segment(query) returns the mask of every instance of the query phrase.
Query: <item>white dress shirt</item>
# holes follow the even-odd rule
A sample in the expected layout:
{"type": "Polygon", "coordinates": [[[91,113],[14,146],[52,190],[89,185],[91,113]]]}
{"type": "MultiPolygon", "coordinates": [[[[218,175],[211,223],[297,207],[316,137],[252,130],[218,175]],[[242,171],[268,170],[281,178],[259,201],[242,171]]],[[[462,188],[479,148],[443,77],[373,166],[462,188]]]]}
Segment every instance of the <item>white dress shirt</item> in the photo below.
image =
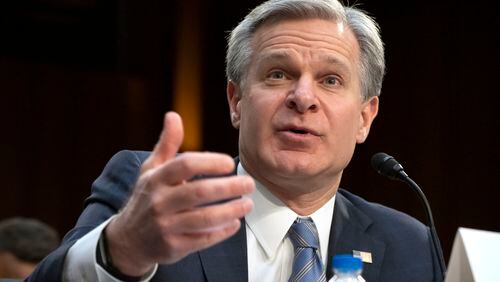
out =
{"type": "MultiPolygon", "coordinates": [[[[245,217],[246,225],[247,250],[249,282],[277,281],[287,281],[292,271],[294,253],[294,249],[292,243],[287,234],[295,219],[300,216],[286,206],[283,202],[273,195],[259,182],[255,180],[256,186],[255,192],[250,195],[254,203],[254,209],[245,217]]],[[[321,258],[324,266],[327,266],[327,255],[331,223],[332,221],[335,198],[335,196],[310,216],[317,227],[319,237],[321,258]]],[[[240,163],[237,170],[239,175],[246,175],[246,172],[240,163]]]]}
{"type": "MultiPolygon", "coordinates": [[[[290,209],[286,205],[273,195],[259,182],[255,180],[256,188],[253,194],[244,196],[253,198],[254,208],[245,218],[246,223],[247,251],[249,282],[280,281],[287,281],[292,271],[294,252],[293,246],[287,235],[288,230],[299,215],[290,209]]],[[[63,270],[63,281],[87,281],[120,282],[96,263],[96,251],[97,243],[102,232],[112,218],[110,218],[77,241],[68,251],[63,270]]],[[[309,216],[315,224],[319,234],[320,249],[323,265],[327,266],[327,251],[335,199],[335,195],[321,208],[309,216]]],[[[148,282],[156,272],[159,265],[155,265],[153,271],[147,274],[141,282],[148,282]]],[[[240,163],[237,169],[237,175],[248,175],[240,163]]]]}
{"type": "MultiPolygon", "coordinates": [[[[109,222],[114,216],[106,221],[78,240],[69,250],[66,257],[63,269],[63,282],[87,281],[122,282],[112,276],[97,263],[96,258],[98,241],[101,234],[109,222]]],[[[144,278],[141,282],[146,282],[150,280],[156,272],[158,265],[156,264],[154,268],[150,273],[146,274],[144,278]]]]}

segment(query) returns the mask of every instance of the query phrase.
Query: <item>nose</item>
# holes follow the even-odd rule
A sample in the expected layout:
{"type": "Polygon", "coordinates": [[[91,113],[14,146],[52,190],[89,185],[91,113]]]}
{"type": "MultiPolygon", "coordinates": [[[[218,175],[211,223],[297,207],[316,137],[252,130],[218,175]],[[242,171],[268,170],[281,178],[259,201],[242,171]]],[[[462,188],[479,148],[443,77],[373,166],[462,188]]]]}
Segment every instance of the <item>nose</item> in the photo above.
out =
{"type": "Polygon", "coordinates": [[[287,107],[300,113],[305,113],[309,111],[313,112],[317,112],[319,109],[319,102],[315,93],[313,86],[313,81],[309,79],[305,78],[300,78],[294,85],[294,87],[287,96],[285,102],[287,107]]]}

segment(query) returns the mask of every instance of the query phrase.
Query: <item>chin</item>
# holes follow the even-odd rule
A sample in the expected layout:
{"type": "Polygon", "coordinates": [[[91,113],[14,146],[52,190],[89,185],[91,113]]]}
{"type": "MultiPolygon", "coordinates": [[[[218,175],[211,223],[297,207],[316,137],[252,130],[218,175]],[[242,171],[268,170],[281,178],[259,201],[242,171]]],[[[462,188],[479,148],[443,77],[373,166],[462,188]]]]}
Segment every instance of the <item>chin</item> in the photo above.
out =
{"type": "Polygon", "coordinates": [[[278,157],[272,162],[275,164],[274,167],[277,173],[284,176],[295,177],[302,177],[306,176],[309,177],[315,175],[317,171],[317,161],[308,154],[307,153],[305,157],[303,152],[302,154],[286,154],[286,157],[278,157]]]}

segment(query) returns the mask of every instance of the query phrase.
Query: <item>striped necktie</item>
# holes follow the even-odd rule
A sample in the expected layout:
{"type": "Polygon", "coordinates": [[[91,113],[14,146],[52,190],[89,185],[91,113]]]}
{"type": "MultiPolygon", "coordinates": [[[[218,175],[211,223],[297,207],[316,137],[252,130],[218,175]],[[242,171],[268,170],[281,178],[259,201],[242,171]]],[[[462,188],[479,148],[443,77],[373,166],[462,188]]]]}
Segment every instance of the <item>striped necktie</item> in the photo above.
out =
{"type": "Polygon", "coordinates": [[[326,282],[325,272],[322,263],[319,248],[319,239],[317,230],[315,225],[311,218],[297,218],[289,230],[289,237],[291,240],[294,247],[295,253],[293,264],[292,273],[289,279],[289,282],[314,282],[318,281],[322,282],[326,282]]]}

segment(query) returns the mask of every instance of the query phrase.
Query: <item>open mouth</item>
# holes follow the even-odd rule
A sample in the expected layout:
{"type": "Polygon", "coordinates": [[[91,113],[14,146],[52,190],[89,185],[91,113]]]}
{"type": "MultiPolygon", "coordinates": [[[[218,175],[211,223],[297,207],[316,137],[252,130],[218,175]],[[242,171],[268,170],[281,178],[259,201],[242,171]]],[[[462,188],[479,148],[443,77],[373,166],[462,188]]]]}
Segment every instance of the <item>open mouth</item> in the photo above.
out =
{"type": "Polygon", "coordinates": [[[307,135],[319,136],[320,134],[314,130],[307,128],[302,127],[298,127],[290,126],[291,127],[286,127],[281,131],[289,132],[294,134],[307,135]]]}
{"type": "Polygon", "coordinates": [[[308,134],[310,133],[306,130],[298,129],[290,129],[287,131],[289,131],[296,134],[308,134]]]}

